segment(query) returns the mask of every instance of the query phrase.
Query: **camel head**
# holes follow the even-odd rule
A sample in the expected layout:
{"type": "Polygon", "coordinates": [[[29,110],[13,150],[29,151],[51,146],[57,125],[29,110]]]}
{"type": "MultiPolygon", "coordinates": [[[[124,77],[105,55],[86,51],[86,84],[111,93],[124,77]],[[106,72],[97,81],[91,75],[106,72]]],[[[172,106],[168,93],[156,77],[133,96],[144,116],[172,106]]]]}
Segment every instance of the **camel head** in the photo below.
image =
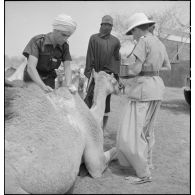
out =
{"type": "Polygon", "coordinates": [[[114,76],[113,72],[111,75],[106,73],[107,72],[101,71],[98,73],[94,71],[94,68],[92,71],[92,74],[95,80],[95,90],[93,91],[97,91],[97,89],[102,89],[102,90],[104,89],[106,93],[106,95],[113,94],[111,93],[117,94],[119,91],[119,85],[117,81],[114,77],[114,76]]]}
{"type": "Polygon", "coordinates": [[[80,88],[79,87],[80,71],[79,69],[74,69],[76,70],[72,70],[72,84],[75,85],[76,89],[80,88]]]}

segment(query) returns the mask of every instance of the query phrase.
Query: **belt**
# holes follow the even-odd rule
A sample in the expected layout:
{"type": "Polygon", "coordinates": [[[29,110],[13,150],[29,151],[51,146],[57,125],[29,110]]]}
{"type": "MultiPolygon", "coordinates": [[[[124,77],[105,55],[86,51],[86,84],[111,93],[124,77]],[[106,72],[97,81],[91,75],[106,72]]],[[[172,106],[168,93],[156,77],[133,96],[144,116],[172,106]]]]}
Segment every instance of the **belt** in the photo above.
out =
{"type": "Polygon", "coordinates": [[[118,75],[112,72],[108,71],[104,71],[103,69],[104,72],[106,72],[106,73],[111,75],[113,73],[114,74],[114,78],[118,81],[119,79],[118,75]]]}
{"type": "Polygon", "coordinates": [[[159,72],[157,71],[141,71],[139,74],[139,76],[159,76],[159,72]]]}
{"type": "Polygon", "coordinates": [[[42,72],[38,71],[39,75],[43,81],[44,80],[50,78],[54,77],[53,78],[55,79],[56,78],[56,74],[55,71],[47,72],[42,72]]]}

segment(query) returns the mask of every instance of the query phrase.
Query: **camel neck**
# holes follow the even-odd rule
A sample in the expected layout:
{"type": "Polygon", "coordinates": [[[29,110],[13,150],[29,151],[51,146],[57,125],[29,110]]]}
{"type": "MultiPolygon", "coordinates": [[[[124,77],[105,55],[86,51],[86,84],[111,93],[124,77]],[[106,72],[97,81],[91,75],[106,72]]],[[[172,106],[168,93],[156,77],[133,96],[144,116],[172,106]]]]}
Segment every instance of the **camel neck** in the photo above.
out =
{"type": "Polygon", "coordinates": [[[99,124],[102,125],[103,118],[105,109],[105,103],[107,95],[108,94],[100,93],[96,98],[96,99],[91,109],[90,109],[93,115],[96,119],[99,124]]]}

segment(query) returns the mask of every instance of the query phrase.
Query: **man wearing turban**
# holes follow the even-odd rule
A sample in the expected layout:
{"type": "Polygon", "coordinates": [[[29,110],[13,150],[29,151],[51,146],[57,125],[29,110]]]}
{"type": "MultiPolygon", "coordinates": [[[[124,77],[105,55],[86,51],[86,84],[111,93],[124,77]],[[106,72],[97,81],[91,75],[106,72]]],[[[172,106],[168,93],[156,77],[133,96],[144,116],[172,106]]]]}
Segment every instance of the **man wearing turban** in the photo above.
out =
{"type": "Polygon", "coordinates": [[[54,20],[52,25],[53,27],[53,31],[46,34],[42,34],[34,36],[29,42],[24,49],[23,54],[28,60],[27,65],[24,71],[24,81],[33,81],[39,85],[45,92],[51,92],[55,87],[55,82],[56,74],[55,69],[58,69],[62,62],[63,64],[66,84],[70,90],[72,89],[71,80],[72,75],[71,72],[70,62],[72,59],[69,50],[69,45],[66,40],[73,34],[76,29],[76,24],[71,17],[63,14],[57,16],[54,20]]]}
{"type": "MultiPolygon", "coordinates": [[[[94,79],[90,79],[91,77],[91,72],[93,68],[94,68],[96,72],[103,71],[104,71],[109,74],[114,73],[115,78],[119,81],[120,61],[120,55],[119,51],[121,46],[120,43],[119,39],[112,35],[111,36],[111,32],[113,24],[113,19],[110,15],[105,15],[102,19],[101,23],[100,32],[91,36],[89,41],[87,54],[86,61],[86,65],[84,73],[85,75],[91,82],[88,82],[88,86],[87,94],[84,100],[86,104],[87,104],[89,108],[92,106],[93,102],[94,85],[95,85],[94,79]]],[[[111,95],[108,95],[106,99],[106,103],[105,114],[103,120],[103,129],[105,129],[108,119],[108,115],[110,111],[110,103],[111,95]]]]}

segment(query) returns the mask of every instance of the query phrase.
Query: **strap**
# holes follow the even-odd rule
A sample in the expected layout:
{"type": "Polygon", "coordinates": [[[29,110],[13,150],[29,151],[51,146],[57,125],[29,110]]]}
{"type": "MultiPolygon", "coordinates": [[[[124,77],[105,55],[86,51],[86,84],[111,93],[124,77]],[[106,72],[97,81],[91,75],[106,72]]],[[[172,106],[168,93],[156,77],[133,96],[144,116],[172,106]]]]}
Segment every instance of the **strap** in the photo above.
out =
{"type": "Polygon", "coordinates": [[[40,37],[36,40],[38,44],[40,47],[40,51],[43,52],[44,52],[44,44],[43,43],[45,39],[45,35],[44,34],[40,36],[42,37],[40,37]]]}
{"type": "Polygon", "coordinates": [[[86,89],[86,93],[88,90],[93,77],[92,72],[91,70],[90,76],[88,80],[88,81],[86,89]]]}
{"type": "Polygon", "coordinates": [[[139,74],[139,76],[159,76],[159,71],[141,71],[139,74]]]}

